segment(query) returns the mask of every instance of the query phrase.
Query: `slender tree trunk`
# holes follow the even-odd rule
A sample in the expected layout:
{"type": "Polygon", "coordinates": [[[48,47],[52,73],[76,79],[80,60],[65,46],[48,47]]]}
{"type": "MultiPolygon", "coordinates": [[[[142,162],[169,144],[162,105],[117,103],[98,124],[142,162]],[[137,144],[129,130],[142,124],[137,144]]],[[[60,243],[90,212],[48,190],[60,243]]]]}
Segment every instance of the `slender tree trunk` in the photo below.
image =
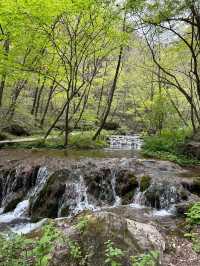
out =
{"type": "Polygon", "coordinates": [[[34,96],[33,103],[31,111],[32,116],[34,114],[37,100],[38,96],[39,87],[40,81],[40,76],[38,79],[37,86],[35,90],[34,96]]]}
{"type": "Polygon", "coordinates": [[[64,146],[67,147],[68,143],[69,129],[69,112],[70,104],[68,103],[66,107],[65,123],[65,135],[64,146]]]}
{"type": "Polygon", "coordinates": [[[27,82],[27,80],[22,80],[24,81],[20,80],[22,81],[18,81],[16,86],[13,92],[13,93],[10,106],[8,111],[7,114],[8,120],[12,120],[13,117],[15,112],[17,101],[18,98],[22,90],[26,84],[27,82]]]}
{"type": "Polygon", "coordinates": [[[57,116],[55,120],[54,121],[51,126],[46,133],[44,139],[44,143],[45,141],[51,132],[52,130],[55,126],[59,120],[60,118],[63,114],[65,110],[67,105],[68,105],[68,101],[66,101],[64,105],[63,106],[63,107],[60,112],[57,116]]]}
{"type": "Polygon", "coordinates": [[[108,104],[102,120],[100,125],[98,129],[93,137],[93,140],[97,140],[96,139],[100,134],[104,126],[108,116],[109,115],[112,104],[114,93],[116,89],[117,85],[117,83],[120,71],[121,61],[122,61],[123,47],[121,47],[120,50],[118,58],[118,61],[117,65],[113,82],[110,93],[109,98],[108,104]]]}
{"type": "Polygon", "coordinates": [[[51,86],[48,97],[44,112],[42,118],[40,122],[40,126],[43,127],[46,116],[49,108],[50,103],[53,93],[55,89],[54,84],[55,84],[55,80],[51,86]]]}
{"type": "Polygon", "coordinates": [[[101,105],[103,94],[104,89],[105,77],[107,71],[107,67],[108,65],[106,61],[106,66],[105,67],[103,80],[101,88],[99,100],[98,104],[97,113],[97,118],[99,118],[100,111],[101,107],[101,105]]]}
{"type": "MultiPolygon", "coordinates": [[[[2,75],[1,81],[0,84],[0,108],[2,105],[3,96],[6,80],[6,75],[7,77],[6,70],[2,75]]],[[[8,56],[9,51],[10,43],[8,39],[6,39],[3,46],[4,52],[5,57],[9,57],[8,56]]]]}
{"type": "Polygon", "coordinates": [[[45,77],[44,80],[38,92],[38,93],[35,109],[35,120],[37,121],[38,112],[40,105],[41,96],[45,85],[46,79],[45,77]]]}

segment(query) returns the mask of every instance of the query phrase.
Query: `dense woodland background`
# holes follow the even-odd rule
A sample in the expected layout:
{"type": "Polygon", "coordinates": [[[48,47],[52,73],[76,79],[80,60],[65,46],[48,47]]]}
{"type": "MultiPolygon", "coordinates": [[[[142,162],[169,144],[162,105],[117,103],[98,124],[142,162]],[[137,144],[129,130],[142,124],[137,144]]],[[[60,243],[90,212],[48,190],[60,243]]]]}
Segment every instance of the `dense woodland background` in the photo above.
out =
{"type": "Polygon", "coordinates": [[[160,135],[181,135],[181,139],[187,135],[198,132],[200,121],[200,2],[193,0],[181,0],[147,1],[143,0],[111,1],[77,0],[73,1],[33,0],[8,0],[0,2],[0,117],[1,139],[11,137],[5,133],[13,133],[19,125],[24,128],[27,134],[44,136],[45,140],[49,135],[59,134],[64,146],[68,146],[70,133],[76,130],[90,131],[90,138],[97,139],[103,129],[117,130],[118,133],[137,132],[160,135]]]}

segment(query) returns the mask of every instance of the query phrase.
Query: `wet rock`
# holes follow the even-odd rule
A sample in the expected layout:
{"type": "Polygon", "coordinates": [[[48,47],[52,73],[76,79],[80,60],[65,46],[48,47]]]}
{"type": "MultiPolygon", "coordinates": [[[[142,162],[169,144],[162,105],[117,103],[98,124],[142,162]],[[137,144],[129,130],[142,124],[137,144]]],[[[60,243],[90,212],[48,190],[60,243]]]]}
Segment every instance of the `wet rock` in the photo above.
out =
{"type": "Polygon", "coordinates": [[[22,201],[24,195],[22,191],[20,192],[18,192],[12,193],[6,196],[6,197],[3,201],[2,205],[4,210],[4,212],[8,212],[14,210],[17,205],[20,201],[22,201]]]}
{"type": "Polygon", "coordinates": [[[194,193],[200,196],[200,177],[195,177],[193,180],[193,182],[190,188],[192,193],[194,193]]]}
{"type": "Polygon", "coordinates": [[[132,202],[135,193],[135,189],[139,186],[138,185],[137,177],[135,177],[134,173],[128,170],[122,170],[117,173],[116,174],[116,193],[122,200],[122,204],[128,204],[132,202]]]}
{"type": "Polygon", "coordinates": [[[90,171],[85,173],[84,178],[86,183],[87,189],[88,194],[90,194],[92,200],[97,202],[95,203],[100,206],[103,204],[113,204],[114,202],[114,198],[112,184],[113,173],[112,173],[111,169],[103,167],[98,169],[97,167],[95,170],[94,166],[92,167],[90,171]]]}
{"type": "Polygon", "coordinates": [[[0,133],[0,141],[6,140],[7,138],[6,134],[1,132],[0,133]]]}
{"type": "Polygon", "coordinates": [[[0,174],[0,203],[5,212],[13,210],[16,206],[27,194],[29,190],[35,186],[35,182],[37,177],[37,171],[38,173],[39,166],[35,166],[37,167],[25,167],[13,169],[6,171],[1,171],[0,174]]]}
{"type": "Polygon", "coordinates": [[[60,202],[65,192],[66,183],[70,178],[70,171],[67,169],[63,169],[55,172],[47,178],[43,184],[39,187],[31,198],[30,201],[30,214],[32,218],[43,218],[48,217],[53,218],[57,217],[60,204],[60,202]]]}
{"type": "Polygon", "coordinates": [[[142,176],[140,180],[140,191],[142,191],[142,192],[146,190],[147,190],[151,183],[151,177],[147,176],[142,176]]]}
{"type": "Polygon", "coordinates": [[[173,204],[181,202],[183,200],[187,200],[188,196],[188,194],[186,190],[180,185],[173,184],[166,182],[163,181],[162,183],[154,183],[150,185],[148,189],[144,192],[144,198],[145,204],[146,206],[150,206],[154,208],[161,209],[170,208],[173,204]]]}

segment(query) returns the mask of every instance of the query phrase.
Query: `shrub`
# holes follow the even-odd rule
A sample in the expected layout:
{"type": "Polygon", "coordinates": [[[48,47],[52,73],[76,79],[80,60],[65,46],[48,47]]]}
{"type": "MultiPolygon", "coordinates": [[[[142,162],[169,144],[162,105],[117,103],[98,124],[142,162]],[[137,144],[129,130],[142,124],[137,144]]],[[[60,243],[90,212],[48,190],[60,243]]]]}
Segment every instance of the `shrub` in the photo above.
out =
{"type": "Polygon", "coordinates": [[[178,130],[176,131],[165,131],[160,135],[148,136],[144,137],[144,144],[142,150],[142,154],[147,157],[151,157],[159,159],[172,161],[177,163],[181,165],[187,165],[200,164],[200,161],[195,159],[190,158],[185,155],[182,154],[182,147],[185,142],[186,139],[189,134],[189,131],[185,130],[178,130]]]}
{"type": "Polygon", "coordinates": [[[114,247],[114,245],[112,241],[110,240],[109,239],[106,243],[105,241],[106,249],[105,253],[106,259],[105,261],[106,265],[113,266],[119,266],[123,265],[118,261],[123,257],[124,253],[121,249],[114,247]]]}
{"type": "Polygon", "coordinates": [[[143,145],[144,150],[150,150],[155,152],[159,151],[170,152],[178,152],[180,145],[182,145],[185,141],[185,140],[189,133],[188,131],[182,130],[171,131],[165,130],[160,135],[156,135],[152,136],[144,137],[144,147],[143,145]]]}
{"type": "Polygon", "coordinates": [[[159,262],[159,252],[157,251],[151,251],[145,254],[143,254],[139,256],[135,256],[131,257],[132,261],[132,266],[156,266],[160,265],[159,262]]]}
{"type": "Polygon", "coordinates": [[[198,202],[194,204],[189,210],[186,214],[187,216],[187,220],[190,224],[195,225],[193,224],[198,224],[199,226],[200,222],[200,202],[198,202]]]}

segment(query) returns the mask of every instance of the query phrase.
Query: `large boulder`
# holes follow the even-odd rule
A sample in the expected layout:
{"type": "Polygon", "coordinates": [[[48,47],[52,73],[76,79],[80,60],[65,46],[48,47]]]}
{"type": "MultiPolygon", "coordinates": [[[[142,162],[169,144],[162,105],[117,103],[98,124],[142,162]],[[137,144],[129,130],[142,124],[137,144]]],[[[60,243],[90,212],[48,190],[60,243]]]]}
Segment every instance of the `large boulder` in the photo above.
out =
{"type": "Polygon", "coordinates": [[[56,223],[62,232],[64,238],[68,239],[66,243],[71,243],[71,245],[61,247],[55,250],[50,263],[51,266],[58,266],[56,265],[68,266],[81,265],[80,262],[84,257],[87,263],[83,265],[94,266],[102,266],[107,265],[105,261],[106,259],[105,253],[108,246],[108,240],[111,243],[113,248],[117,248],[123,251],[123,256],[114,259],[121,265],[126,266],[131,266],[131,256],[136,256],[145,252],[155,250],[159,252],[162,258],[162,254],[165,249],[165,242],[163,237],[156,228],[155,226],[147,223],[141,223],[123,218],[124,217],[108,212],[102,211],[94,213],[84,214],[77,217],[71,226],[69,224],[69,220],[65,219],[57,220],[56,223]],[[72,242],[74,247],[77,247],[81,253],[80,261],[73,257],[72,242]]]}

